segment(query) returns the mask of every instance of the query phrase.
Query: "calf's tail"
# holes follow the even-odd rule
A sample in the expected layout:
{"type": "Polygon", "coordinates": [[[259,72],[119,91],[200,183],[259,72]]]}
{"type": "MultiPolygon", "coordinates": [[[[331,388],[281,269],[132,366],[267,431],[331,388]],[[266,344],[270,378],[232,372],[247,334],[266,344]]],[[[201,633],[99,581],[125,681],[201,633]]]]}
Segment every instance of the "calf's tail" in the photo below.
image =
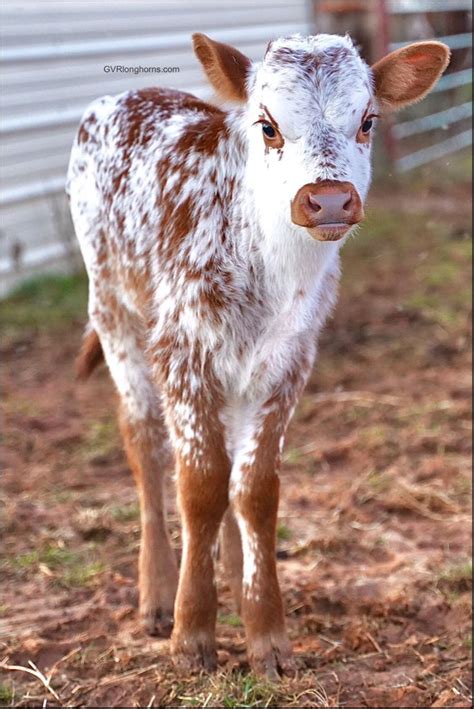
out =
{"type": "Polygon", "coordinates": [[[87,380],[96,367],[104,360],[103,350],[100,341],[96,332],[89,326],[86,330],[78,356],[75,364],[76,378],[82,381],[87,380]]]}

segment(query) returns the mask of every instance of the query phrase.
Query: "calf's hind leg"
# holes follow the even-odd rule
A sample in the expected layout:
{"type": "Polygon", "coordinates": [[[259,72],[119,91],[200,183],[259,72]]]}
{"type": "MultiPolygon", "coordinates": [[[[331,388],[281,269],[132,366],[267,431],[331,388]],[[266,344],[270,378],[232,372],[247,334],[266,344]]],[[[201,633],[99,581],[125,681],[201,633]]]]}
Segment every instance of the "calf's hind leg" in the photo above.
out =
{"type": "Polygon", "coordinates": [[[153,384],[141,349],[127,331],[127,336],[112,339],[105,335],[99,335],[106,360],[120,395],[120,427],[128,460],[137,486],[140,506],[141,526],[141,537],[139,557],[139,613],[145,629],[149,634],[164,633],[168,635],[172,625],[174,604],[178,577],[177,562],[170,541],[165,518],[164,475],[170,456],[168,449],[167,431],[161,415],[157,392],[153,384]],[[118,343],[127,342],[126,350],[118,343]]]}
{"type": "Polygon", "coordinates": [[[150,634],[162,633],[168,635],[171,630],[178,574],[175,555],[170,542],[164,511],[164,472],[163,467],[167,456],[160,437],[166,435],[161,421],[151,415],[137,421],[128,415],[125,407],[121,405],[120,416],[120,426],[129,463],[137,485],[140,505],[141,527],[141,537],[139,557],[139,581],[140,615],[145,631],[150,634]]]}

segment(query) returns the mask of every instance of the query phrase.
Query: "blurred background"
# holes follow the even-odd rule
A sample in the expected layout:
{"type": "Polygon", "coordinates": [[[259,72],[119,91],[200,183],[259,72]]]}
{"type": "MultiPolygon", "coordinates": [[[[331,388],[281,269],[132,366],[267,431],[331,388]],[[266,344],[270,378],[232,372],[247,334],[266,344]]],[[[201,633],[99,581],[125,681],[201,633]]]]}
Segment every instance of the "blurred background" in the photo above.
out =
{"type": "Polygon", "coordinates": [[[438,37],[450,45],[454,54],[448,71],[431,95],[419,106],[403,113],[397,124],[383,127],[384,153],[378,151],[378,159],[397,171],[407,171],[470,145],[472,139],[471,122],[472,54],[471,3],[467,0],[240,0],[211,1],[162,0],[106,3],[101,0],[21,0],[10,0],[1,5],[2,121],[0,131],[2,162],[0,189],[0,254],[1,296],[33,274],[77,268],[76,246],[64,193],[65,174],[72,140],[82,112],[91,100],[101,95],[156,84],[182,89],[206,98],[209,92],[191,49],[190,34],[198,30],[235,45],[255,61],[261,58],[268,40],[293,32],[348,32],[359,42],[363,56],[370,62],[409,41],[438,37]],[[139,67],[159,67],[160,73],[132,73],[139,67]],[[111,73],[109,67],[124,65],[128,71],[111,73]]]}
{"type": "MultiPolygon", "coordinates": [[[[162,1],[10,0],[1,4],[2,66],[0,285],[2,428],[0,510],[0,706],[426,707],[471,707],[471,432],[472,198],[471,117],[472,65],[471,2],[460,0],[172,0],[162,1]],[[375,176],[368,200],[364,225],[342,250],[343,274],[338,305],[322,336],[317,364],[290,426],[283,458],[277,540],[278,568],[299,675],[276,688],[248,673],[243,627],[218,564],[218,673],[176,679],[166,639],[145,637],[137,621],[137,563],[140,534],[138,501],[117,428],[115,392],[104,366],[83,386],[74,381],[74,365],[87,317],[87,282],[77,249],[64,193],[65,173],[73,137],[86,104],[100,95],[158,83],[209,97],[201,71],[191,51],[190,34],[196,30],[235,45],[253,59],[260,59],[270,38],[294,32],[350,32],[369,63],[409,41],[439,37],[453,48],[452,63],[432,94],[421,103],[380,124],[377,134],[375,176]],[[160,74],[105,72],[115,65],[161,68],[160,74]]],[[[179,519],[170,482],[169,525],[177,557],[181,547],[179,519]]]]}

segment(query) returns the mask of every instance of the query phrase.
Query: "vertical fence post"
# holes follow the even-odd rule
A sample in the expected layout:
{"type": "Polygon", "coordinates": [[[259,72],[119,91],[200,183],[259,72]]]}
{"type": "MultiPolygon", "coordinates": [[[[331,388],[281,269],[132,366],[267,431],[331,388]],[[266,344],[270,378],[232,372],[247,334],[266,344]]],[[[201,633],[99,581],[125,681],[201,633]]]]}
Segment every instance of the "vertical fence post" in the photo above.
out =
{"type": "MultiPolygon", "coordinates": [[[[390,14],[387,8],[386,0],[376,0],[376,13],[377,17],[376,28],[376,35],[374,39],[375,56],[379,59],[389,52],[390,44],[390,14]]],[[[393,130],[393,122],[391,117],[385,117],[382,135],[386,152],[391,164],[395,164],[397,157],[397,148],[396,141],[393,130]]]]}

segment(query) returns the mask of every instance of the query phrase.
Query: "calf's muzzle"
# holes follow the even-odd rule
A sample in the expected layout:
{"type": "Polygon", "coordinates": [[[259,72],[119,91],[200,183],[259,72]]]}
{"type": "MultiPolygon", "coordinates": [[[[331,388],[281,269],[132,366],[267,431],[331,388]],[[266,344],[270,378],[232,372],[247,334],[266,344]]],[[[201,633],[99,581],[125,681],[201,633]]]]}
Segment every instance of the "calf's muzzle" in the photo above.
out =
{"type": "Polygon", "coordinates": [[[319,182],[307,184],[300,188],[291,204],[291,218],[295,225],[306,227],[313,238],[322,241],[336,241],[346,234],[350,227],[362,221],[364,217],[363,205],[357,191],[352,183],[327,180],[319,182]]]}

